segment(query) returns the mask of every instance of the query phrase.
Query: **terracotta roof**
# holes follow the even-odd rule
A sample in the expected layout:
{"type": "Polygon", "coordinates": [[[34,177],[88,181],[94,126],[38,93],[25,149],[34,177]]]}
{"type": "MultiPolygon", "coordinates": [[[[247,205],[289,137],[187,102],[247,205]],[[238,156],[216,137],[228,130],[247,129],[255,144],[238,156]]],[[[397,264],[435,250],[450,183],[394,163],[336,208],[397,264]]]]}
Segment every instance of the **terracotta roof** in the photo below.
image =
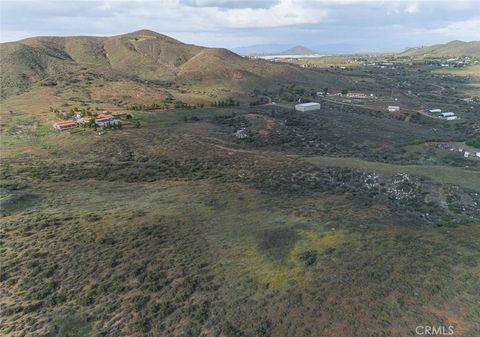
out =
{"type": "Polygon", "coordinates": [[[66,120],[68,121],[60,121],[53,124],[56,126],[62,126],[75,125],[76,123],[77,122],[70,120],[66,120]]]}
{"type": "Polygon", "coordinates": [[[110,114],[100,114],[95,118],[100,119],[108,118],[112,118],[114,117],[110,114]]]}

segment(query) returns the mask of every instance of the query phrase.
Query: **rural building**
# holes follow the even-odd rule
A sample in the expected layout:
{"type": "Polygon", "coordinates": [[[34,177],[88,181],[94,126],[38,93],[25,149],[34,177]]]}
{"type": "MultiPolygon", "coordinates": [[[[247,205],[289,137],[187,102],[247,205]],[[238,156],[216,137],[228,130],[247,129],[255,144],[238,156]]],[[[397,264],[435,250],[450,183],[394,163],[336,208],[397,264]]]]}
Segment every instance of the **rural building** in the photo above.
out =
{"type": "Polygon", "coordinates": [[[469,157],[470,153],[466,151],[465,153],[464,151],[464,157],[467,158],[469,157]]]}
{"type": "Polygon", "coordinates": [[[355,92],[350,92],[345,95],[349,98],[358,99],[362,99],[367,98],[367,95],[363,93],[355,92]]]}
{"type": "Polygon", "coordinates": [[[445,118],[448,117],[456,116],[455,115],[455,113],[451,112],[443,112],[445,113],[441,113],[440,115],[445,118]]]}
{"type": "Polygon", "coordinates": [[[119,120],[114,117],[113,115],[109,114],[99,114],[95,119],[95,124],[99,126],[107,126],[119,124],[119,120]]]}
{"type": "Polygon", "coordinates": [[[92,118],[88,116],[80,116],[76,118],[77,123],[81,124],[85,124],[90,122],[92,118]]]}
{"type": "Polygon", "coordinates": [[[476,152],[476,157],[479,157],[480,159],[480,152],[476,152]]]}
{"type": "Polygon", "coordinates": [[[320,103],[312,102],[308,102],[310,103],[303,103],[295,105],[295,110],[303,112],[308,111],[312,111],[321,109],[320,108],[320,103]]]}
{"type": "Polygon", "coordinates": [[[451,120],[455,120],[459,117],[455,116],[451,116],[444,118],[449,121],[451,120]]]}
{"type": "Polygon", "coordinates": [[[432,109],[428,111],[433,114],[438,114],[442,113],[442,110],[440,109],[432,109]]]}
{"type": "Polygon", "coordinates": [[[389,112],[396,112],[400,111],[400,107],[398,106],[388,106],[388,108],[387,108],[389,112]]]}
{"type": "Polygon", "coordinates": [[[72,120],[68,120],[66,121],[62,121],[54,123],[53,126],[56,130],[61,131],[69,129],[76,128],[77,126],[76,122],[72,120]]]}

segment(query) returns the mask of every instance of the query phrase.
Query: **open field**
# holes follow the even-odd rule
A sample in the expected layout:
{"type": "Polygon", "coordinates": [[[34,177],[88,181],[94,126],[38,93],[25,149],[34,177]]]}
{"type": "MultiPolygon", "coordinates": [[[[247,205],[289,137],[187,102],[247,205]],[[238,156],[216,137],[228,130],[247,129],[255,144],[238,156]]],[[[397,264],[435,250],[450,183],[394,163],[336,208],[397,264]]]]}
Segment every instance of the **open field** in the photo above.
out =
{"type": "Polygon", "coordinates": [[[7,286],[1,301],[7,319],[1,331],[8,335],[18,335],[20,331],[50,332],[60,336],[75,335],[89,336],[104,332],[114,335],[136,335],[148,332],[159,335],[181,335],[182,331],[196,335],[202,331],[230,336],[245,335],[292,335],[334,336],[347,331],[356,336],[370,336],[366,328],[392,335],[413,335],[415,325],[440,322],[455,324],[458,335],[473,336],[479,331],[475,321],[479,309],[475,281],[478,277],[478,224],[443,229],[376,226],[368,220],[373,209],[364,209],[340,197],[321,195],[293,200],[262,194],[237,184],[220,185],[214,181],[178,182],[165,180],[147,183],[89,181],[39,183],[36,202],[3,219],[2,280],[7,286]],[[339,221],[347,221],[350,215],[361,228],[344,228],[339,221]]]}
{"type": "Polygon", "coordinates": [[[434,72],[440,74],[444,74],[450,76],[467,78],[469,80],[464,83],[456,83],[457,90],[466,95],[475,97],[480,97],[480,65],[475,65],[467,67],[452,69],[440,69],[434,72]]]}
{"type": "MultiPolygon", "coordinates": [[[[6,318],[1,332],[12,337],[32,332],[62,336],[93,336],[104,333],[114,336],[138,335],[307,336],[338,336],[339,332],[355,336],[371,336],[371,331],[388,336],[413,336],[417,324],[454,324],[457,336],[474,336],[480,331],[475,319],[479,314],[477,288],[479,248],[478,173],[461,167],[406,165],[367,161],[356,158],[306,156],[292,146],[288,155],[276,146],[238,142],[224,123],[224,117],[246,118],[261,129],[266,126],[252,116],[248,109],[229,108],[134,113],[142,127],[111,131],[99,138],[91,131],[54,133],[40,119],[36,128],[7,136],[5,144],[8,156],[2,171],[2,307],[6,318]],[[396,184],[400,173],[408,173],[409,179],[396,184]]],[[[7,126],[29,125],[22,115],[13,115],[7,126]]],[[[269,110],[253,108],[259,116],[268,116],[269,110]]],[[[358,133],[351,136],[368,140],[368,133],[358,133]]],[[[335,124],[348,123],[340,115],[335,124]]],[[[280,132],[278,123],[269,131],[280,132]]]]}

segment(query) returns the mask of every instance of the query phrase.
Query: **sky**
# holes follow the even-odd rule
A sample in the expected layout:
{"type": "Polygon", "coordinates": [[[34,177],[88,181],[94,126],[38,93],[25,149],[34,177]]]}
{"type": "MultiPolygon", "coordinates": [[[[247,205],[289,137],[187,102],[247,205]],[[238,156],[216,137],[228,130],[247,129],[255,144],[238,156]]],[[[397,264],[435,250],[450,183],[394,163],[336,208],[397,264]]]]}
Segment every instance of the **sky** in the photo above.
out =
{"type": "Polygon", "coordinates": [[[133,0],[100,1],[94,0],[72,1],[48,0],[22,0],[10,1],[0,0],[1,18],[0,41],[7,42],[40,35],[57,36],[84,35],[105,36],[121,34],[141,29],[149,29],[172,37],[184,42],[211,47],[224,47],[242,53],[278,51],[299,45],[324,53],[367,51],[394,51],[456,40],[471,41],[480,39],[480,0],[425,0],[421,1],[401,0],[380,1],[366,0],[162,0],[153,1],[133,0]]]}

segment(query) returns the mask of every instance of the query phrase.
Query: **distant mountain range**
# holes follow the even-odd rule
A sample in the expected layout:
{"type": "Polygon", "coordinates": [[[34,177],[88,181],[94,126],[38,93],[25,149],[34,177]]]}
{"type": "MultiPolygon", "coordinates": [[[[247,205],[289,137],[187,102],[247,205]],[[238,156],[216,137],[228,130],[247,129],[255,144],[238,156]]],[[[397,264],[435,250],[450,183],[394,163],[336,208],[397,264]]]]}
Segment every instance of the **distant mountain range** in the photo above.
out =
{"type": "Polygon", "coordinates": [[[299,46],[292,47],[281,51],[275,52],[255,53],[251,53],[247,55],[250,56],[255,56],[262,57],[268,59],[269,57],[276,56],[299,56],[316,55],[320,55],[319,53],[312,50],[306,47],[298,45],[299,46]]]}
{"type": "Polygon", "coordinates": [[[236,48],[235,51],[243,55],[259,56],[280,55],[288,55],[335,54],[396,54],[402,56],[425,57],[456,57],[463,56],[480,57],[480,41],[465,42],[461,41],[452,41],[447,43],[430,46],[410,48],[405,50],[399,49],[365,48],[357,46],[341,45],[327,45],[320,47],[313,47],[309,48],[302,46],[297,46],[289,49],[284,45],[259,45],[247,47],[236,48]]]}

